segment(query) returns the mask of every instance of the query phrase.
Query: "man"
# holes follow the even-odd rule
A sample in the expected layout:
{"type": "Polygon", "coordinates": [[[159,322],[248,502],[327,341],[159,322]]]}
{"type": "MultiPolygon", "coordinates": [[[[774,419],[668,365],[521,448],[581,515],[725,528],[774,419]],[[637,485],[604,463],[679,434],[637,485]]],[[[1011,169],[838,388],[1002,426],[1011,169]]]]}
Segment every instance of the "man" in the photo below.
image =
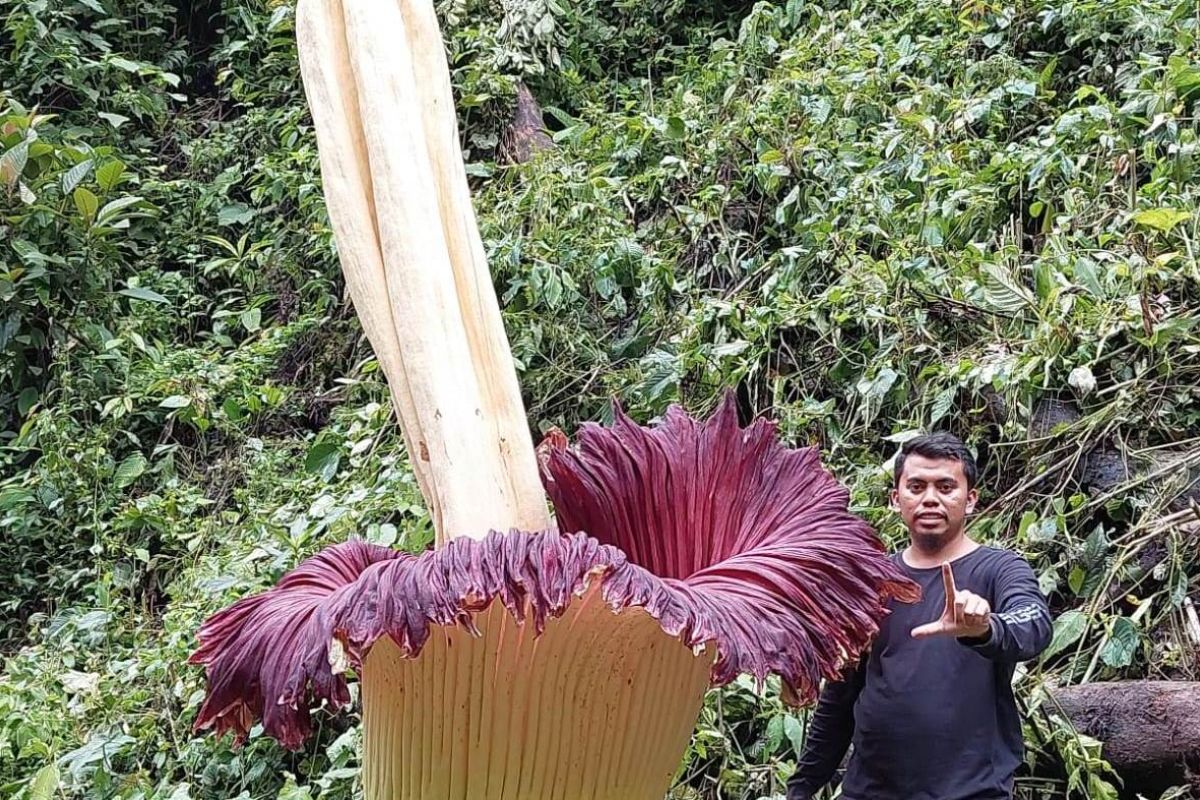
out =
{"type": "Polygon", "coordinates": [[[977,504],[977,466],[960,439],[940,432],[908,441],[897,456],[891,506],[901,515],[910,535],[909,547],[892,557],[922,589],[922,600],[913,604],[894,604],[870,650],[843,681],[826,683],[811,721],[805,749],[787,791],[788,800],[809,800],[832,779],[850,744],[855,745],[841,784],[844,800],[1008,800],[1012,795],[1014,775],[1023,759],[1022,730],[1010,685],[1016,663],[1035,657],[1049,644],[1052,628],[1049,612],[1032,569],[1022,558],[1006,550],[979,545],[963,534],[964,520],[977,504]]]}

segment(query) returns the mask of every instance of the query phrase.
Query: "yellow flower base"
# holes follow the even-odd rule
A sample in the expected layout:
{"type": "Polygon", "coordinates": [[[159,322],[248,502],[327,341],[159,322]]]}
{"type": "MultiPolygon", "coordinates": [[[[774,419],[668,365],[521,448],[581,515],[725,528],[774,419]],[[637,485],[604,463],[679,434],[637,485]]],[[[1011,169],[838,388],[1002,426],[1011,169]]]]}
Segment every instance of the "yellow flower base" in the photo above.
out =
{"type": "Polygon", "coordinates": [[[417,659],[404,658],[389,637],[380,638],[365,660],[362,685],[365,723],[364,780],[367,800],[662,800],[681,761],[703,703],[714,653],[711,648],[699,655],[663,632],[658,622],[637,607],[613,614],[593,588],[561,617],[548,620],[544,634],[535,638],[531,621],[519,626],[498,601],[476,616],[480,638],[460,629],[437,628],[417,659]]]}

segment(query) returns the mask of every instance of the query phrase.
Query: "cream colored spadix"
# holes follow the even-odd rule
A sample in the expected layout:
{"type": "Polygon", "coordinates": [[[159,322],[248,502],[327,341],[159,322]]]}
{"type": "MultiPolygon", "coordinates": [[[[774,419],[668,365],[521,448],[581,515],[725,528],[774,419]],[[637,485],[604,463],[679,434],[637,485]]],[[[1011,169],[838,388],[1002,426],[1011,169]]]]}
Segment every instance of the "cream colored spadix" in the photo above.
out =
{"type": "MultiPolygon", "coordinates": [[[[325,191],[341,262],[355,307],[386,376],[420,485],[432,511],[440,545],[455,536],[480,537],[490,529],[544,530],[550,525],[513,364],[472,208],[460,147],[445,54],[432,0],[299,0],[297,30],[303,78],[317,133],[325,191]]],[[[418,658],[408,658],[385,636],[374,645],[364,665],[365,783],[369,800],[661,800],[681,757],[701,706],[714,655],[711,648],[697,657],[640,608],[614,614],[591,590],[536,639],[528,626],[519,627],[497,602],[477,616],[478,639],[456,629],[436,633],[418,658]]]]}
{"type": "Polygon", "coordinates": [[[316,129],[329,212],[349,292],[388,381],[421,490],[429,503],[440,542],[452,536],[482,537],[489,529],[509,525],[532,531],[548,527],[548,516],[508,344],[486,266],[460,154],[444,54],[434,59],[431,46],[411,47],[410,28],[429,34],[433,9],[386,0],[301,0],[296,13],[302,75],[316,129]]]}

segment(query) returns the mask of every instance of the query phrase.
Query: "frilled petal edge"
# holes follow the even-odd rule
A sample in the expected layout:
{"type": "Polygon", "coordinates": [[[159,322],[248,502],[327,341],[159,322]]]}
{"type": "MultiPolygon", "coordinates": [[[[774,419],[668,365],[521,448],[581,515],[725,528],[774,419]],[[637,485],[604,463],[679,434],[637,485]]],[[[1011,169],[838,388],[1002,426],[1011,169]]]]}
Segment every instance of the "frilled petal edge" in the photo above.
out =
{"type": "Polygon", "coordinates": [[[584,594],[593,580],[600,580],[603,599],[614,612],[639,606],[658,621],[665,632],[697,650],[712,641],[718,654],[711,678],[719,685],[746,671],[760,677],[776,671],[802,703],[813,699],[821,674],[832,675],[846,655],[819,640],[825,625],[872,629],[885,596],[864,583],[864,601],[857,606],[838,603],[807,618],[769,598],[757,582],[745,581],[739,570],[748,568],[784,581],[787,571],[803,561],[803,555],[785,552],[763,554],[758,564],[746,562],[692,583],[658,577],[628,561],[622,552],[583,534],[493,532],[482,540],[459,539],[417,558],[353,542],[332,547],[307,561],[266,593],[241,601],[215,616],[201,629],[202,646],[190,660],[205,665],[210,689],[195,726],[233,732],[241,742],[259,719],[268,734],[296,750],[312,730],[308,711],[323,699],[336,708],[348,704],[346,668],[360,669],[373,643],[387,635],[405,657],[418,657],[434,626],[460,626],[474,633],[474,616],[498,599],[520,625],[530,621],[540,636],[548,618],[564,615],[574,598],[584,594]]]}

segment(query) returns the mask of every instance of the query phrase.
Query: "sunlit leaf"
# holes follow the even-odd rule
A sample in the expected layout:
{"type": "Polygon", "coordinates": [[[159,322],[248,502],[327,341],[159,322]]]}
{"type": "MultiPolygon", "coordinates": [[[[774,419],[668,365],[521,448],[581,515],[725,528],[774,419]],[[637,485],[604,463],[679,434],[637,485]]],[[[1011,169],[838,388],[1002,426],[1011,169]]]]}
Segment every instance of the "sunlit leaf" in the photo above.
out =
{"type": "Polygon", "coordinates": [[[63,194],[71,194],[81,182],[92,170],[94,163],[92,159],[88,159],[79,163],[63,174],[61,183],[63,194]]]}
{"type": "Polygon", "coordinates": [[[1142,227],[1148,228],[1162,232],[1168,232],[1180,223],[1191,217],[1191,212],[1184,210],[1169,208],[1157,208],[1134,213],[1133,218],[1135,223],[1142,227]]]}
{"type": "Polygon", "coordinates": [[[29,787],[29,800],[52,800],[57,794],[60,784],[60,778],[57,766],[53,764],[47,764],[39,770],[29,787]]]}

